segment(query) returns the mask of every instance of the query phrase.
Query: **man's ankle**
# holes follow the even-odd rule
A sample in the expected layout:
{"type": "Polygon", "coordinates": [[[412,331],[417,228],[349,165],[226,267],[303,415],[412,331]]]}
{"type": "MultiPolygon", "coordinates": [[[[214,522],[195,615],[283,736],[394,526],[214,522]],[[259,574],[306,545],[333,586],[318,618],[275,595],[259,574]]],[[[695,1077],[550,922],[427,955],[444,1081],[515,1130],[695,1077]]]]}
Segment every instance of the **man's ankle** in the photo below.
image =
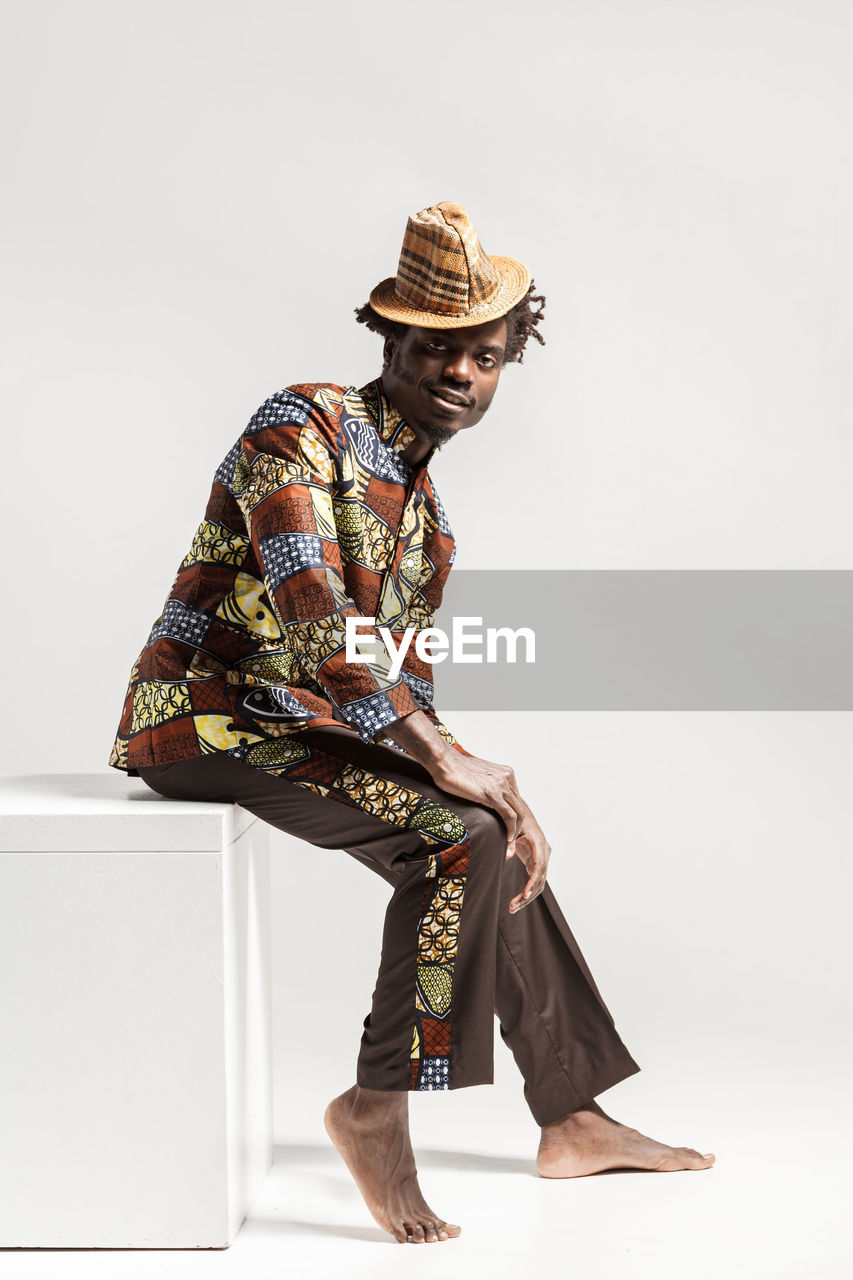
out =
{"type": "Polygon", "coordinates": [[[585,1104],[581,1107],[569,1112],[541,1127],[543,1136],[552,1133],[572,1127],[581,1128],[589,1126],[598,1120],[604,1114],[593,1100],[585,1104]]]}
{"type": "Polygon", "coordinates": [[[401,1091],[384,1091],[368,1089],[356,1084],[343,1095],[348,1104],[351,1118],[355,1120],[375,1117],[380,1115],[404,1118],[408,1115],[408,1093],[401,1091]]]}

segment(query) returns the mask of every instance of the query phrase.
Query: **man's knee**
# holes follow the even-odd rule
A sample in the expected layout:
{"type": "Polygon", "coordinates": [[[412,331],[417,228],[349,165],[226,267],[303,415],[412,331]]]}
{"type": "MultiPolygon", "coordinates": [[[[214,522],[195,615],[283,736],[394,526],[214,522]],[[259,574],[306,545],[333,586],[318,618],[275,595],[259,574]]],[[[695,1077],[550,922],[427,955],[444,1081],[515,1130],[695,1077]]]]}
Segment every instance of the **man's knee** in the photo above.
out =
{"type": "Polygon", "coordinates": [[[484,806],[472,806],[466,813],[465,818],[472,850],[481,856],[497,861],[503,858],[506,852],[507,836],[506,826],[501,818],[495,811],[484,806]]]}

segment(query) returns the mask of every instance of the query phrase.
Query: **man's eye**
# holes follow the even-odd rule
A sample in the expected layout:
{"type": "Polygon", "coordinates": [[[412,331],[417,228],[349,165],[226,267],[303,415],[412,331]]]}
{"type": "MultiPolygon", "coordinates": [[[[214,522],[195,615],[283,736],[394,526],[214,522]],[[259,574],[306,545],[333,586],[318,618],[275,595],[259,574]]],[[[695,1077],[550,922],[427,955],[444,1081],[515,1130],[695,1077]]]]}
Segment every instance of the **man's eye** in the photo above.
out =
{"type": "Polygon", "coordinates": [[[428,347],[433,350],[444,350],[445,348],[443,343],[437,342],[428,342],[428,347]]]}
{"type": "Polygon", "coordinates": [[[491,357],[486,356],[481,358],[481,364],[486,368],[492,368],[495,364],[495,360],[491,357]]]}

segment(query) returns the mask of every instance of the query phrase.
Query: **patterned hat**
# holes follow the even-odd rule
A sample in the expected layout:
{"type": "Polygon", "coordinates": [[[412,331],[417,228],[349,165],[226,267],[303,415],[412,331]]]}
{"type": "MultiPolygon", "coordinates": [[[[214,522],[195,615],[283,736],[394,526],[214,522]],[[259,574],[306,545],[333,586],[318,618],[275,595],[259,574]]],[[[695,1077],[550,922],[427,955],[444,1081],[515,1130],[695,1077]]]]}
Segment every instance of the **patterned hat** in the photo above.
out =
{"type": "Polygon", "coordinates": [[[455,328],[481,324],[503,316],[524,296],[530,286],[530,273],[522,263],[512,258],[486,255],[464,209],[452,202],[442,202],[423,210],[408,219],[396,277],[385,278],[370,294],[370,305],[379,314],[394,321],[430,328],[455,328]]]}

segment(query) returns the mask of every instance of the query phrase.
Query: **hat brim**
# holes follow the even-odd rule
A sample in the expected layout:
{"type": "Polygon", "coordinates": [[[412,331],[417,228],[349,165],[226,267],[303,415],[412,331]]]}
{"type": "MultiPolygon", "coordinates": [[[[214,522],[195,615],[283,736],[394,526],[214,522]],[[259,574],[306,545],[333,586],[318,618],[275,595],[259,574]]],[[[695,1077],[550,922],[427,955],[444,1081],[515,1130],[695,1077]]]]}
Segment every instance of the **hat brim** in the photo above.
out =
{"type": "Polygon", "coordinates": [[[501,277],[501,285],[493,299],[466,312],[457,314],[437,313],[413,308],[402,302],[395,291],[396,277],[387,278],[374,288],[369,297],[370,306],[379,314],[396,322],[420,327],[445,329],[475,326],[502,317],[525,296],[531,282],[529,270],[524,264],[514,259],[490,254],[489,259],[501,277]]]}

